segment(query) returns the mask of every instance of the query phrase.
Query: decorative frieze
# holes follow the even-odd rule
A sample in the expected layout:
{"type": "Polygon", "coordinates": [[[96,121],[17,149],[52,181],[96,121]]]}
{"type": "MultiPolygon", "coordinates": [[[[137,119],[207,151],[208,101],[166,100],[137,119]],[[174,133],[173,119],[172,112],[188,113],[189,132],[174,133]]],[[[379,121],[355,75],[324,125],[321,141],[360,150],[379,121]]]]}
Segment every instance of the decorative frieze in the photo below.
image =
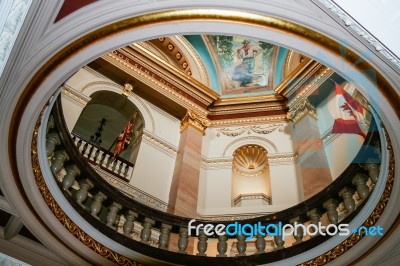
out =
{"type": "Polygon", "coordinates": [[[283,132],[283,124],[272,124],[268,125],[259,125],[245,126],[233,128],[234,127],[227,127],[221,128],[217,130],[217,137],[221,136],[221,134],[225,135],[226,136],[234,137],[247,133],[247,134],[251,134],[253,132],[259,134],[269,134],[277,130],[280,132],[283,132]]]}

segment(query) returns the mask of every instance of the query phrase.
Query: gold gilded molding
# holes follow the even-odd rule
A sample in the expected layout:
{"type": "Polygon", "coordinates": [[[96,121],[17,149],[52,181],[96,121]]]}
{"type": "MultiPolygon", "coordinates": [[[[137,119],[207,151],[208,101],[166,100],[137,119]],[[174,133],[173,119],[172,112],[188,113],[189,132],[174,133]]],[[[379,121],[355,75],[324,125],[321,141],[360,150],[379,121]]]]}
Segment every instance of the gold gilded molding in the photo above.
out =
{"type": "Polygon", "coordinates": [[[311,104],[307,98],[302,98],[304,99],[299,100],[289,107],[288,118],[293,121],[294,124],[296,124],[304,117],[308,115],[317,120],[318,117],[317,114],[315,107],[311,104]]]}
{"type": "Polygon", "coordinates": [[[120,265],[127,265],[138,266],[142,264],[128,258],[114,251],[103,245],[94,239],[84,231],[80,228],[72,221],[58,204],[49,190],[47,186],[43,177],[39,162],[37,147],[38,131],[40,126],[40,122],[43,111],[40,116],[35,125],[31,147],[32,165],[32,169],[37,185],[42,196],[45,202],[49,208],[53,213],[60,223],[76,238],[89,248],[103,257],[108,259],[120,265]]]}
{"type": "MultiPolygon", "coordinates": [[[[16,105],[13,111],[8,134],[9,138],[8,151],[12,173],[16,182],[19,183],[21,178],[19,175],[17,153],[15,146],[18,142],[17,137],[21,121],[27,106],[34,94],[45,80],[61,65],[81,50],[89,47],[95,43],[104,40],[110,36],[122,33],[124,31],[147,26],[154,24],[169,23],[178,23],[184,21],[223,21],[235,24],[245,24],[257,27],[263,27],[285,32],[294,36],[305,39],[311,42],[315,43],[339,56],[341,51],[343,51],[342,58],[351,64],[357,61],[356,67],[368,78],[373,79],[378,89],[390,104],[397,116],[400,117],[400,109],[398,105],[400,101],[400,97],[397,92],[383,76],[378,71],[374,77],[368,76],[364,70],[369,69],[375,69],[366,61],[362,60],[358,54],[348,49],[342,49],[342,45],[332,39],[312,30],[297,24],[277,18],[269,17],[261,14],[257,14],[241,11],[217,9],[183,9],[162,11],[138,16],[126,19],[107,25],[88,33],[73,41],[67,45],[45,63],[34,75],[20,96],[16,105]]],[[[24,198],[25,202],[29,205],[26,194],[22,186],[18,186],[19,191],[24,198]]],[[[387,180],[393,179],[393,175],[387,180]]],[[[33,151],[31,156],[34,157],[33,151]]]]}
{"type": "Polygon", "coordinates": [[[183,119],[182,119],[180,128],[180,132],[183,132],[189,125],[192,126],[204,134],[205,134],[205,130],[209,125],[210,127],[210,123],[208,119],[197,114],[192,110],[188,110],[186,114],[183,119]]]}
{"type": "MultiPolygon", "coordinates": [[[[392,144],[388,134],[385,129],[385,135],[387,143],[387,149],[389,153],[388,175],[386,183],[385,188],[381,196],[379,201],[370,215],[364,222],[362,225],[368,227],[375,225],[380,218],[389,200],[392,191],[394,179],[395,171],[395,165],[394,154],[392,144]]],[[[313,259],[298,265],[303,266],[307,266],[324,265],[336,259],[340,256],[356,245],[361,239],[365,237],[365,231],[362,235],[354,234],[350,235],[347,239],[334,248],[327,252],[313,259]]]]}

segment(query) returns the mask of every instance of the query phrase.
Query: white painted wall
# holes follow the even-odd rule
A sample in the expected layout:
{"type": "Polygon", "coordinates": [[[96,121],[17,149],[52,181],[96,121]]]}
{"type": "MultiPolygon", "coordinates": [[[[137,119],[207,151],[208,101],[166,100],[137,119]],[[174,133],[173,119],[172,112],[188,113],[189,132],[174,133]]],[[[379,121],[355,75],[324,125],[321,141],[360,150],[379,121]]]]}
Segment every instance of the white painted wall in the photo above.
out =
{"type": "Polygon", "coordinates": [[[170,186],[173,174],[175,163],[175,157],[166,154],[147,142],[142,140],[135,166],[132,179],[130,180],[130,184],[151,195],[165,202],[168,202],[170,186]]]}
{"type": "Polygon", "coordinates": [[[68,96],[62,93],[61,96],[62,103],[64,114],[65,121],[68,129],[71,133],[82,111],[85,106],[84,104],[80,103],[71,97],[68,96]]]}

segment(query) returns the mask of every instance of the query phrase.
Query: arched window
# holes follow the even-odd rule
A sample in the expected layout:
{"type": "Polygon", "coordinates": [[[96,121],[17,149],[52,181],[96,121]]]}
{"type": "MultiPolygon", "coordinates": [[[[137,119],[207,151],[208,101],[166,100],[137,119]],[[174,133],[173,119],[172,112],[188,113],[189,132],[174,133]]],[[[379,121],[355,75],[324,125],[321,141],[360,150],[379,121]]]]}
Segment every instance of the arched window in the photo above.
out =
{"type": "Polygon", "coordinates": [[[232,200],[233,206],[241,207],[244,206],[253,206],[268,205],[272,204],[272,200],[269,168],[267,152],[264,148],[258,145],[249,145],[242,146],[236,149],[233,154],[232,177],[232,200]]]}

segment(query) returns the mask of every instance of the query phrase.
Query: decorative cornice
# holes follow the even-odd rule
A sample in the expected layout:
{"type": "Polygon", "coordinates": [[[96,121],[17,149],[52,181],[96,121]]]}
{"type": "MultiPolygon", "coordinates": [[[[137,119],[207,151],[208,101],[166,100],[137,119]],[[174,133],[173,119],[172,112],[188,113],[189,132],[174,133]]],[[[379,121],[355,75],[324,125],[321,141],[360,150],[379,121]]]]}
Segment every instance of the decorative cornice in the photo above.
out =
{"type": "Polygon", "coordinates": [[[373,46],[375,50],[385,57],[390,63],[394,65],[400,70],[400,59],[376,38],[371,34],[362,26],[355,20],[349,15],[339,6],[331,0],[319,0],[319,2],[329,9],[333,14],[343,21],[344,25],[348,27],[358,35],[367,41],[371,45],[373,46]]]}
{"type": "Polygon", "coordinates": [[[173,158],[176,158],[178,152],[178,148],[171,144],[165,141],[151,133],[145,130],[144,129],[142,136],[143,142],[144,142],[159,150],[165,154],[173,158]]]}
{"type": "Polygon", "coordinates": [[[163,95],[168,98],[187,109],[193,109],[200,113],[206,114],[208,113],[203,103],[193,101],[184,95],[181,90],[165,79],[155,73],[150,71],[149,66],[143,67],[139,62],[133,61],[126,56],[116,51],[114,51],[102,57],[103,59],[117,67],[122,71],[134,77],[149,86],[163,95]]]}
{"type": "Polygon", "coordinates": [[[145,50],[140,47],[134,45],[133,48],[131,45],[130,49],[124,48],[119,49],[118,52],[124,55],[128,58],[139,64],[144,68],[146,68],[154,74],[158,76],[163,79],[176,89],[180,90],[183,93],[185,93],[194,99],[208,106],[212,102],[218,99],[220,95],[205,85],[187,75],[183,75],[182,71],[167,63],[154,58],[152,54],[145,50]]]}
{"type": "Polygon", "coordinates": [[[197,114],[192,110],[188,110],[186,114],[183,119],[182,119],[180,128],[180,132],[183,132],[189,125],[195,128],[204,134],[207,127],[210,126],[210,123],[208,119],[197,114]]]}
{"type": "Polygon", "coordinates": [[[334,71],[316,61],[309,58],[305,58],[293,71],[290,75],[286,77],[284,81],[275,89],[276,92],[286,97],[289,101],[289,105],[293,104],[297,101],[312,94],[316,89],[332,75],[334,71]]]}
{"type": "Polygon", "coordinates": [[[236,205],[240,203],[241,201],[248,200],[260,199],[264,201],[268,204],[271,204],[271,197],[263,193],[247,193],[245,194],[241,194],[234,199],[234,205],[236,205]]]}
{"type": "Polygon", "coordinates": [[[257,124],[261,124],[275,122],[288,122],[286,113],[285,115],[273,115],[265,117],[260,117],[240,118],[223,119],[219,120],[210,120],[211,124],[210,127],[228,126],[237,125],[250,124],[252,125],[257,124]]]}
{"type": "Polygon", "coordinates": [[[226,169],[224,168],[231,169],[232,167],[232,158],[224,158],[210,159],[202,157],[201,160],[201,167],[204,169],[226,169]]]}
{"type": "Polygon", "coordinates": [[[159,37],[158,40],[162,45],[163,46],[167,48],[168,49],[166,49],[173,59],[185,73],[191,76],[192,74],[190,67],[188,63],[185,55],[177,46],[170,37],[159,37]]]}
{"type": "Polygon", "coordinates": [[[63,96],[69,99],[78,105],[82,107],[86,106],[87,104],[90,100],[90,98],[83,94],[78,92],[71,87],[65,84],[63,87],[62,92],[61,90],[62,96],[63,96]]]}
{"type": "Polygon", "coordinates": [[[317,114],[315,107],[311,104],[307,98],[303,98],[302,100],[297,100],[294,104],[289,106],[289,110],[288,117],[290,119],[296,124],[304,117],[307,115],[317,120],[318,117],[317,114]]]}
{"type": "Polygon", "coordinates": [[[6,18],[4,25],[0,25],[0,76],[1,76],[18,34],[20,30],[26,15],[33,0],[15,0],[13,1],[0,1],[0,15],[6,18]]]}
{"type": "Polygon", "coordinates": [[[275,165],[292,164],[297,162],[299,157],[297,152],[293,152],[295,153],[281,153],[273,154],[268,156],[268,162],[270,166],[275,165]]]}
{"type": "MultiPolygon", "coordinates": [[[[199,73],[199,80],[204,84],[210,87],[211,83],[210,81],[208,72],[206,67],[202,59],[194,48],[186,38],[180,35],[176,36],[172,36],[168,38],[170,38],[177,41],[177,43],[181,44],[183,46],[191,60],[193,60],[195,65],[197,66],[199,73]]],[[[192,66],[191,70],[193,71],[195,70],[194,66],[192,66]]],[[[191,72],[191,76],[195,76],[191,72]]]]}
{"type": "Polygon", "coordinates": [[[165,202],[129,184],[128,184],[120,179],[113,176],[108,173],[97,166],[92,166],[100,176],[111,185],[135,200],[136,200],[155,209],[166,212],[168,208],[168,204],[165,202]]]}

